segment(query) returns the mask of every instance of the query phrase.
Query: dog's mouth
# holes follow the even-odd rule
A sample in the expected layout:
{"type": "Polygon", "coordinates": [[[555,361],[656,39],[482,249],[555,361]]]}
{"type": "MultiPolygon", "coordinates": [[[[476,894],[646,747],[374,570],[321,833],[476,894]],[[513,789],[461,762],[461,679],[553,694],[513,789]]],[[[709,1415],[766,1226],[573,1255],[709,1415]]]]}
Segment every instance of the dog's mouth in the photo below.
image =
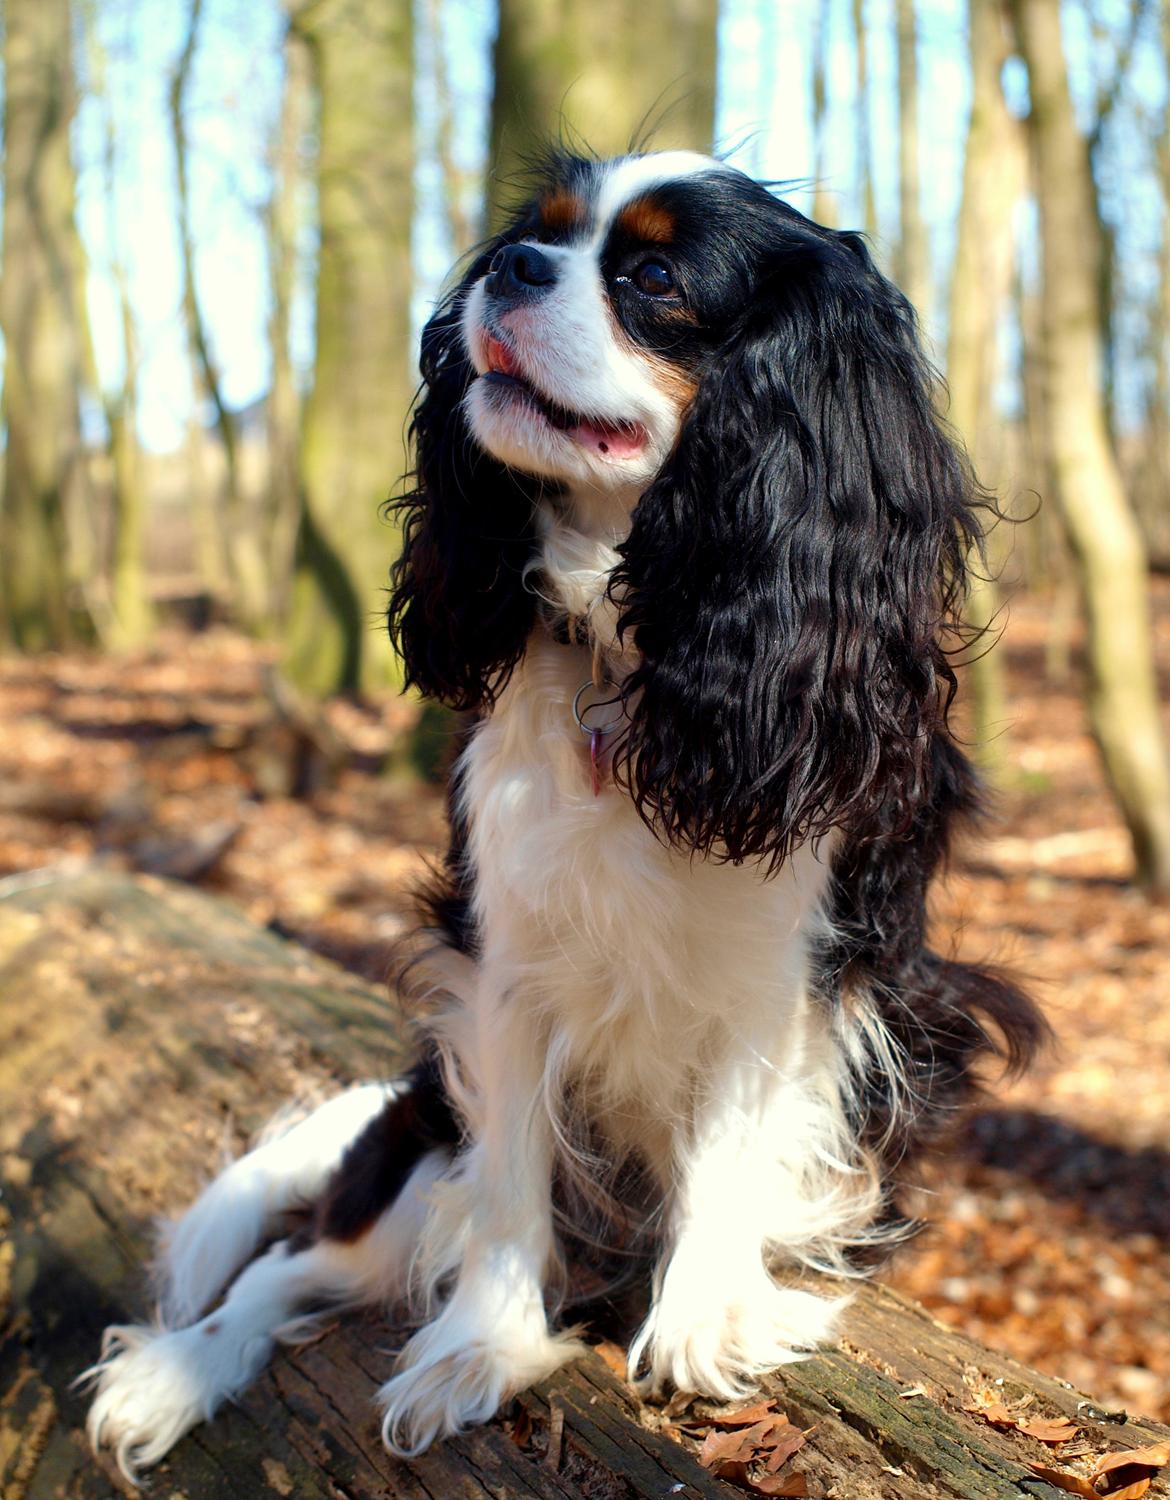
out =
{"type": "Polygon", "coordinates": [[[636,421],[612,421],[569,410],[543,394],[521,370],[514,354],[502,341],[485,332],[482,343],[483,355],[488,367],[480,378],[486,386],[506,399],[522,404],[556,430],[603,458],[620,461],[638,456],[646,446],[648,435],[645,428],[636,421]]]}

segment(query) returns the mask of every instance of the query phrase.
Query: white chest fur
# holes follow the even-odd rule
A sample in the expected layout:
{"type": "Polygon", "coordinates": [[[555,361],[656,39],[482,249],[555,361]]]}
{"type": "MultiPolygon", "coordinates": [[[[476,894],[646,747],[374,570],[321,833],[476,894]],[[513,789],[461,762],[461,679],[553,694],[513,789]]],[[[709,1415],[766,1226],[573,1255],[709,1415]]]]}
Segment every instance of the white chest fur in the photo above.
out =
{"type": "Polygon", "coordinates": [[[484,964],[500,986],[540,1015],[554,1033],[572,1073],[590,1075],[609,1099],[677,1112],[696,1066],[722,1053],[730,1036],[740,1036],[780,1064],[805,1030],[809,948],[818,931],[828,870],[808,849],[767,882],[754,867],[694,860],[661,844],[641,820],[627,794],[607,780],[599,796],[591,787],[587,743],[571,713],[574,694],[590,672],[590,653],[537,634],[490,719],[481,726],[466,754],[462,787],[470,826],[484,964]]]}

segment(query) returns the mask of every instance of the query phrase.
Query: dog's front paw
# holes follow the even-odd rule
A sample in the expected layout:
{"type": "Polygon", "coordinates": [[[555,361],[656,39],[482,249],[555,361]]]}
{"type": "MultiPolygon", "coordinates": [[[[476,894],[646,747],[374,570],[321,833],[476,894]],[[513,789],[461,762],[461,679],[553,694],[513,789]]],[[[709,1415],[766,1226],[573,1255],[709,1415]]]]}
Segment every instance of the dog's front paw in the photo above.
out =
{"type": "Polygon", "coordinates": [[[545,1378],[567,1361],[582,1352],[583,1346],[569,1334],[550,1334],[542,1307],[492,1325],[474,1326],[453,1302],[435,1321],[416,1333],[402,1353],[398,1371],[379,1393],[383,1412],[382,1436],[387,1449],[405,1458],[421,1453],[435,1441],[489,1420],[510,1396],[545,1378]]]}
{"type": "Polygon", "coordinates": [[[629,1351],[629,1380],[644,1394],[658,1394],[668,1386],[722,1400],[738,1400],[749,1394],[762,1374],[798,1359],[832,1336],[836,1319],[847,1299],[827,1299],[799,1289],[778,1287],[761,1263],[758,1273],[689,1275],[680,1264],[669,1267],[660,1293],[629,1351]]]}

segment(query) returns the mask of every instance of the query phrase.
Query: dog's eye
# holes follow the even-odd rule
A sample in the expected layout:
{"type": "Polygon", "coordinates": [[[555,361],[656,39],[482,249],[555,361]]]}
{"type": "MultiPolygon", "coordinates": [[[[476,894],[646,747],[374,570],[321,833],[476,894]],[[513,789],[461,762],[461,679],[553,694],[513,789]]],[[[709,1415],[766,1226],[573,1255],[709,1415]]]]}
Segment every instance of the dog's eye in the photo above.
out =
{"type": "Polygon", "coordinates": [[[640,264],[633,272],[630,279],[639,290],[650,296],[667,296],[675,291],[675,281],[670,267],[660,260],[648,259],[640,264]]]}

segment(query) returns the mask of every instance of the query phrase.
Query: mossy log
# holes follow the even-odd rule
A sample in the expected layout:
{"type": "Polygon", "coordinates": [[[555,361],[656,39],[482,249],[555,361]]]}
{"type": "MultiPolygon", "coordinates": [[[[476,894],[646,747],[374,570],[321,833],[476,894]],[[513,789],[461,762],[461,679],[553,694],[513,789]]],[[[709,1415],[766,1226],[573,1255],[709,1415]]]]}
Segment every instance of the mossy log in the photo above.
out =
{"type": "MultiPolygon", "coordinates": [[[[177,885],[94,870],[0,882],[0,1491],[4,1500],[91,1499],[132,1492],[106,1458],[91,1455],[83,1431],[85,1400],[69,1383],[94,1358],[103,1326],[147,1313],[144,1270],[154,1218],[184,1206],[226,1149],[236,1151],[279,1105],[364,1077],[392,1075],[403,1061],[405,1030],[389,998],[248,921],[221,902],[177,885]]],[[[521,1397],[511,1416],[403,1463],[382,1450],[371,1395],[386,1376],[401,1333],[373,1314],[345,1318],[309,1347],[283,1352],[243,1399],[183,1441],[151,1480],[153,1493],[176,1500],[282,1496],[355,1500],[628,1499],[743,1495],[699,1466],[694,1448],[669,1434],[661,1410],[642,1407],[596,1354],[521,1397]]],[[[770,1385],[790,1419],[814,1430],[796,1461],[811,1496],[849,1500],[1059,1498],[1061,1492],[1029,1471],[1028,1462],[1061,1462],[1036,1440],[992,1427],[963,1409],[977,1391],[993,1389],[1009,1402],[1031,1394],[1030,1415],[1073,1417],[1093,1452],[1163,1440],[1167,1430],[1133,1420],[1123,1428],[1078,1410],[1078,1393],[946,1330],[920,1310],[875,1286],[857,1296],[838,1346],[780,1373],[770,1385]]]]}

